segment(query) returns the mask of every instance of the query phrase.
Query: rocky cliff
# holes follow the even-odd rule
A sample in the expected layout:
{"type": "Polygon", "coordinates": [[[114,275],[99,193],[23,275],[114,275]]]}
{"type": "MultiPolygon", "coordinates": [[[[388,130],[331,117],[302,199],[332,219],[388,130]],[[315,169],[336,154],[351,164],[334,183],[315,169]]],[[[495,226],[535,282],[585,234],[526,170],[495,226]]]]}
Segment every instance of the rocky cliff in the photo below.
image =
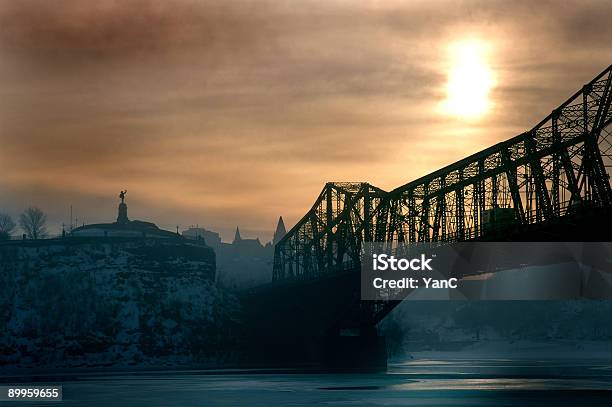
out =
{"type": "Polygon", "coordinates": [[[238,325],[238,304],[234,297],[215,285],[215,255],[210,248],[177,240],[170,241],[135,239],[70,239],[61,239],[0,245],[0,366],[45,367],[138,365],[170,365],[198,363],[216,363],[227,356],[238,325]]]}

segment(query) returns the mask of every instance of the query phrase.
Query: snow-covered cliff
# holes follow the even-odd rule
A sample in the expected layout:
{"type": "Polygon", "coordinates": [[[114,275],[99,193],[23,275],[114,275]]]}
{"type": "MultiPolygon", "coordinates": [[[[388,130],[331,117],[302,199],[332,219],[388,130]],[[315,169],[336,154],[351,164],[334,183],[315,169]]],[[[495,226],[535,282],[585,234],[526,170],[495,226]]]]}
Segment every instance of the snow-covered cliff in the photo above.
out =
{"type": "Polygon", "coordinates": [[[215,285],[215,256],[210,248],[179,241],[165,242],[150,240],[133,240],[59,239],[35,243],[0,246],[0,366],[46,367],[130,365],[171,365],[195,363],[214,363],[227,355],[238,324],[238,303],[235,298],[215,285]]]}

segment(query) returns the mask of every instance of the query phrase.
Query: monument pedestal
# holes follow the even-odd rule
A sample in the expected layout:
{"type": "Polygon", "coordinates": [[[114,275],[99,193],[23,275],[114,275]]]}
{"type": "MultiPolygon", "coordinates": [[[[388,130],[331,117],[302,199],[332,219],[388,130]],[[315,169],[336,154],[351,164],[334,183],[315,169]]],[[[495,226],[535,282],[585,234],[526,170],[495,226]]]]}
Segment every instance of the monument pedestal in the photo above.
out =
{"type": "Polygon", "coordinates": [[[129,221],[127,213],[127,206],[128,205],[123,202],[121,202],[118,208],[118,212],[117,223],[126,223],[129,221]]]}

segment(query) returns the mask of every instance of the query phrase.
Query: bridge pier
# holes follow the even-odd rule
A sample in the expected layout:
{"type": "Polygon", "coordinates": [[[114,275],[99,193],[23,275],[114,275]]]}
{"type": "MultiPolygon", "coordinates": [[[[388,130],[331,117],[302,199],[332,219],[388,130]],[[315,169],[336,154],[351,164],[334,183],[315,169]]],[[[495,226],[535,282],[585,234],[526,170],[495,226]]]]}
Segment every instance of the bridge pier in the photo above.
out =
{"type": "Polygon", "coordinates": [[[244,311],[248,347],[246,364],[251,367],[288,367],[331,371],[372,372],[385,371],[387,367],[387,354],[385,338],[378,335],[376,324],[359,322],[360,309],[356,304],[361,304],[355,295],[360,289],[359,270],[353,270],[343,273],[339,273],[324,279],[315,279],[294,283],[265,285],[242,293],[241,300],[244,311]]]}

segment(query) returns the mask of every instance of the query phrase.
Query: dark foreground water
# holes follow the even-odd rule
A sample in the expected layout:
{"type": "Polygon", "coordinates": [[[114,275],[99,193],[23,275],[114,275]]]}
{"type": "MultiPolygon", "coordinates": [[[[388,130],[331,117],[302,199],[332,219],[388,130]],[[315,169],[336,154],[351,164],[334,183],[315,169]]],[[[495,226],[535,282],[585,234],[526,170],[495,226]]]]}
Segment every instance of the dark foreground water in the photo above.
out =
{"type": "MultiPolygon", "coordinates": [[[[455,359],[451,360],[414,360],[391,365],[386,374],[311,374],[232,372],[179,371],[158,373],[84,374],[64,377],[48,383],[62,384],[64,401],[35,403],[21,401],[0,403],[4,405],[109,406],[113,407],[128,406],[309,406],[317,404],[331,406],[396,406],[400,405],[427,406],[612,406],[612,361],[582,360],[557,360],[525,361],[493,359],[455,359]]],[[[12,380],[5,376],[3,381],[12,380]]]]}

